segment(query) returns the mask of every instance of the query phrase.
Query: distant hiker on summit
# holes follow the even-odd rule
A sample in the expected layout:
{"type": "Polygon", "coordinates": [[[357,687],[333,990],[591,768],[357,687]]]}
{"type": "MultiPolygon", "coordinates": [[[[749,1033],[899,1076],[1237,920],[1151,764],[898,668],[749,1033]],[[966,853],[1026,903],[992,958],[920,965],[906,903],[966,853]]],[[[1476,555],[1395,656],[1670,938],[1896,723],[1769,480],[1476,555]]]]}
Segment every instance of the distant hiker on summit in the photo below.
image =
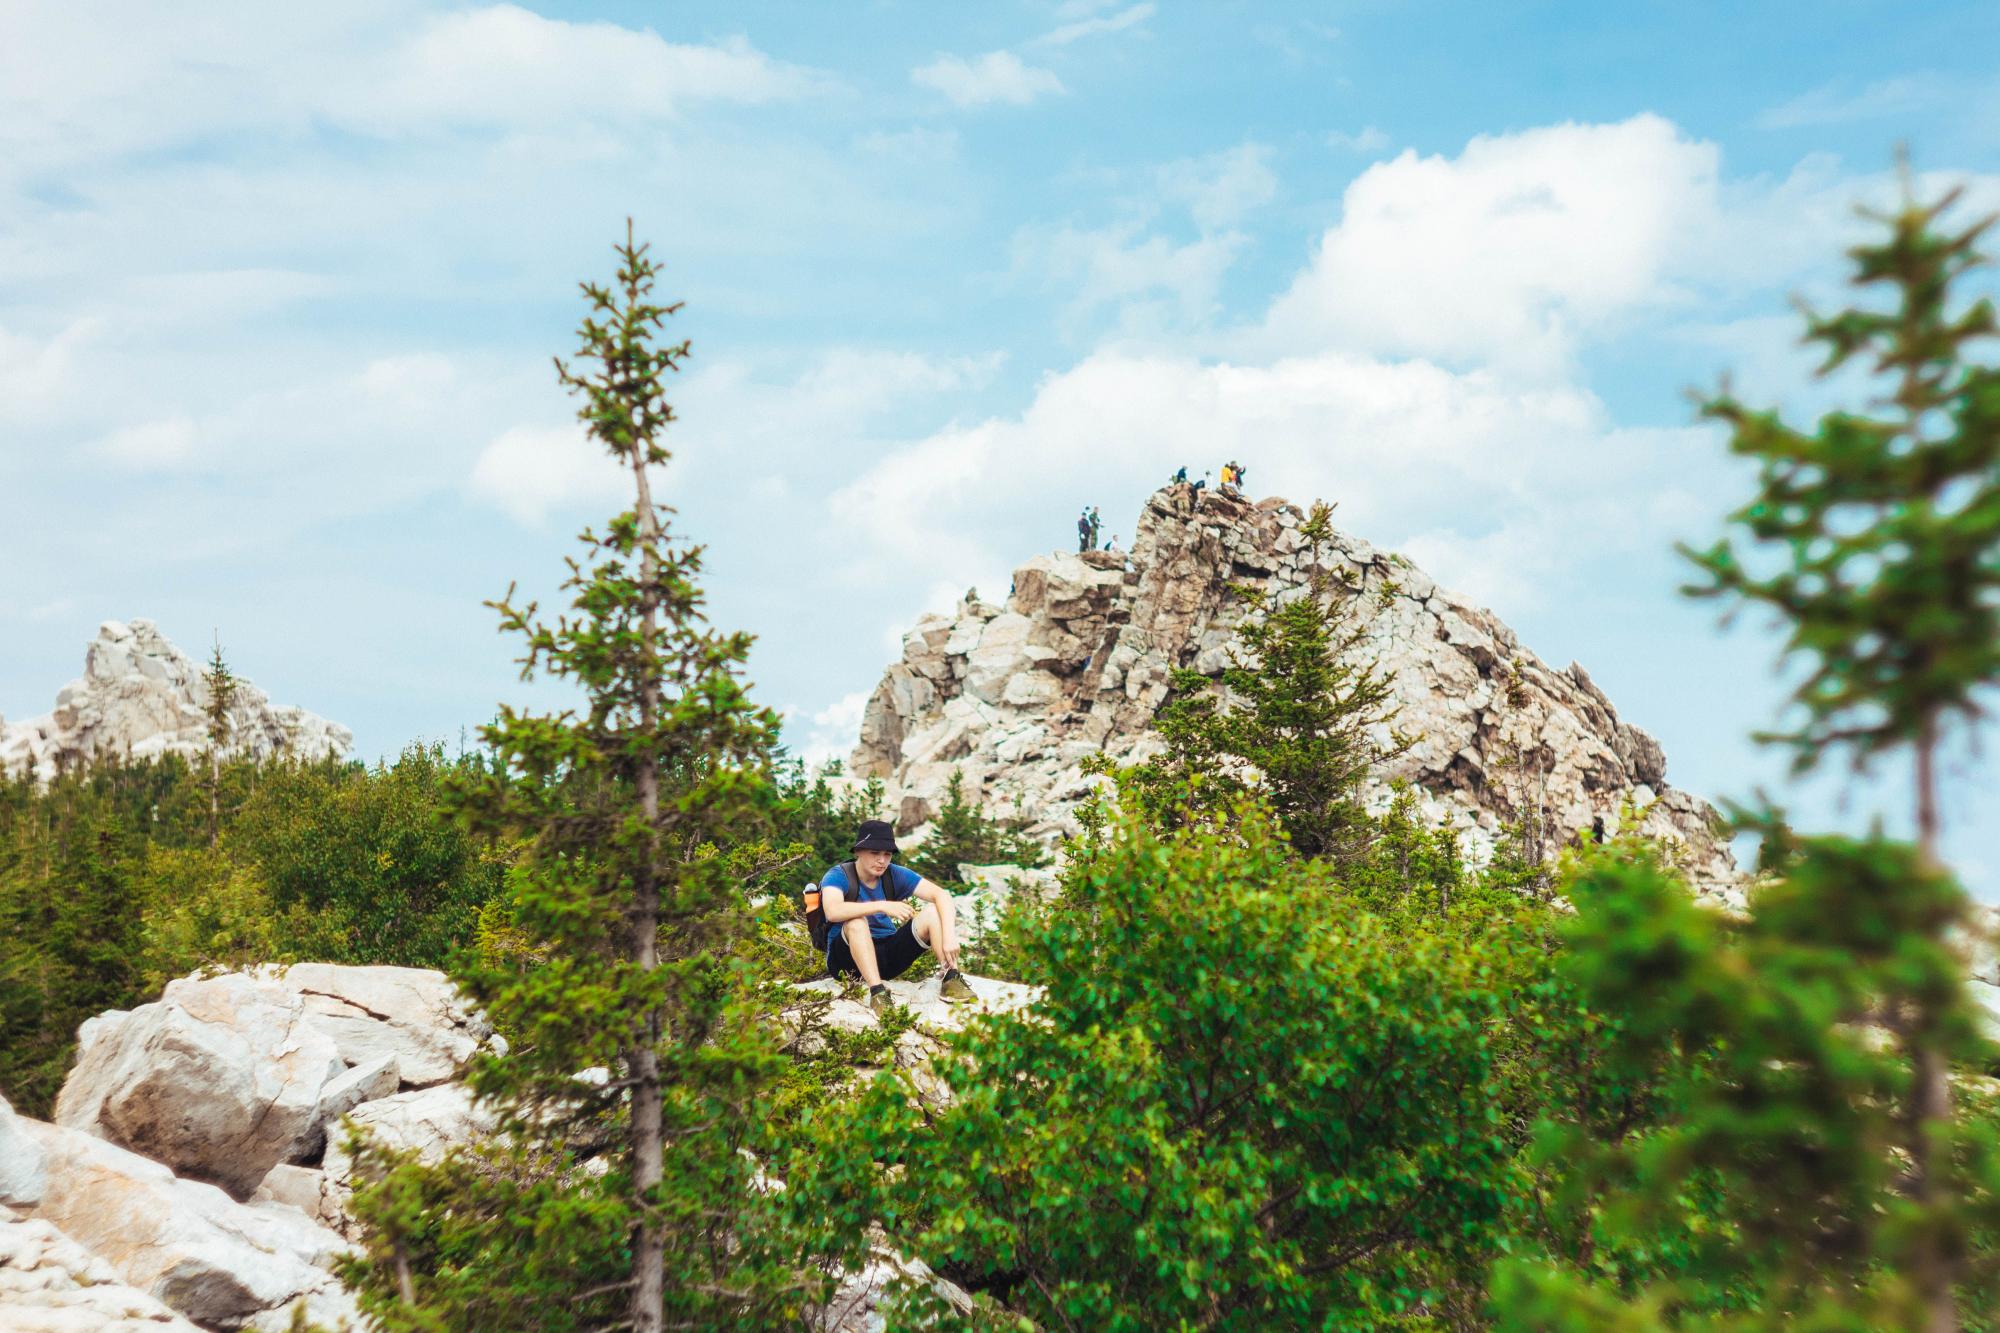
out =
{"type": "Polygon", "coordinates": [[[1077,528],[1079,540],[1079,553],[1090,550],[1092,543],[1092,528],[1090,512],[1087,508],[1081,512],[1077,521],[1077,528]]]}
{"type": "Polygon", "coordinates": [[[862,822],[853,845],[854,860],[828,869],[817,887],[806,890],[807,921],[815,945],[823,947],[829,975],[856,974],[869,988],[869,1003],[878,1014],[894,1004],[883,981],[900,976],[927,950],[936,954],[942,969],[940,998],[954,1004],[978,999],[958,969],[959,948],[953,899],[946,890],[910,869],[892,864],[897,847],[892,826],[884,820],[862,822]]]}
{"type": "Polygon", "coordinates": [[[1096,549],[1101,528],[1101,522],[1097,507],[1093,505],[1088,509],[1088,545],[1087,549],[1096,549]]]}

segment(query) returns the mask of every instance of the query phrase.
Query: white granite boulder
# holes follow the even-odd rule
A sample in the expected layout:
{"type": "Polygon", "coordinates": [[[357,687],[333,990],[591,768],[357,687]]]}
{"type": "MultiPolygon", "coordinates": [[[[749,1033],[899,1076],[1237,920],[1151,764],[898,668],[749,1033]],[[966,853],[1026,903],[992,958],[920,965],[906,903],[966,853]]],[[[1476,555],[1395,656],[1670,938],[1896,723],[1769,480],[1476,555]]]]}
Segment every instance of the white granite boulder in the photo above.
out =
{"type": "Polygon", "coordinates": [[[263,1319],[267,1326],[282,1328],[291,1308],[303,1300],[313,1318],[328,1323],[354,1316],[353,1302],[323,1265],[344,1247],[341,1238],[288,1207],[253,1207],[238,1203],[215,1186],[176,1177],[167,1167],[78,1130],[24,1120],[26,1130],[46,1152],[46,1184],[33,1213],[98,1257],[122,1280],[199,1324],[235,1328],[263,1319]]]}
{"type": "Polygon", "coordinates": [[[496,1040],[484,1016],[470,1006],[445,974],[434,970],[384,966],[347,966],[306,962],[284,969],[280,984],[300,997],[311,1025],[332,1038],[344,1063],[360,1067],[393,1055],[403,1087],[427,1087],[457,1077],[485,1042],[496,1040]]]}
{"type": "Polygon", "coordinates": [[[40,1198],[46,1186],[47,1170],[46,1152],[28,1130],[28,1121],[16,1114],[4,1097],[0,1097],[0,1205],[33,1206],[40,1198]]]}
{"type": "Polygon", "coordinates": [[[0,1327],[12,1333],[198,1333],[197,1327],[148,1294],[123,1282],[109,1264],[84,1249],[46,1220],[26,1217],[0,1204],[0,1327]]]}
{"type": "Polygon", "coordinates": [[[335,1040],[315,1026],[299,996],[265,977],[239,973],[206,978],[187,977],[169,983],[159,1002],[93,1017],[81,1028],[77,1060],[58,1097],[56,1123],[97,1135],[193,1178],[212,1182],[245,1199],[277,1162],[299,1159],[324,1139],[327,1096],[348,1074],[335,1040]]]}
{"type": "Polygon", "coordinates": [[[323,1169],[286,1163],[273,1166],[249,1201],[252,1206],[279,1205],[295,1209],[321,1225],[335,1231],[343,1231],[350,1225],[344,1211],[344,1192],[329,1181],[323,1169]]]}
{"type": "MultiPolygon", "coordinates": [[[[384,1148],[415,1151],[423,1162],[437,1162],[453,1147],[470,1143],[493,1132],[496,1124],[493,1112],[477,1103],[470,1089],[462,1083],[447,1083],[364,1103],[346,1118],[346,1122],[384,1148]]],[[[346,1135],[342,1128],[331,1129],[324,1164],[325,1181],[335,1208],[344,1207],[345,1197],[352,1187],[353,1161],[346,1148],[346,1135]]]]}
{"type": "Polygon", "coordinates": [[[336,1130],[341,1118],[363,1103],[392,1096],[399,1088],[399,1067],[396,1055],[385,1054],[367,1063],[353,1067],[327,1085],[322,1091],[312,1127],[287,1156],[286,1163],[318,1160],[325,1150],[329,1133],[336,1130]]]}

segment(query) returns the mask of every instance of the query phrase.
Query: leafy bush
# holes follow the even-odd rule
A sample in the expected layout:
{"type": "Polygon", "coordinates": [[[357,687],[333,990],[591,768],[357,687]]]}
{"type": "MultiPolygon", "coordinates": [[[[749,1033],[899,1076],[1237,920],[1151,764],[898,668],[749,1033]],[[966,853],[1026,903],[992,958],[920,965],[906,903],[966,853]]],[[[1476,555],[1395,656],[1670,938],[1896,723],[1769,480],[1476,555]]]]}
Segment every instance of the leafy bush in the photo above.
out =
{"type": "Polygon", "coordinates": [[[475,757],[447,761],[441,746],[410,746],[393,763],[371,770],[352,763],[282,764],[265,768],[230,832],[232,845],[259,868],[279,909],[301,906],[324,920],[315,932],[314,949],[322,961],[444,967],[454,950],[472,939],[479,907],[497,892],[506,869],[500,858],[484,854],[482,843],[446,818],[443,803],[452,778],[483,762],[475,757]]]}
{"type": "Polygon", "coordinates": [[[135,894],[143,922],[141,991],[156,994],[168,980],[207,968],[232,969],[263,963],[284,963],[321,954],[322,919],[297,902],[283,909],[274,904],[257,868],[231,860],[226,854],[199,848],[152,848],[134,874],[135,894]]]}

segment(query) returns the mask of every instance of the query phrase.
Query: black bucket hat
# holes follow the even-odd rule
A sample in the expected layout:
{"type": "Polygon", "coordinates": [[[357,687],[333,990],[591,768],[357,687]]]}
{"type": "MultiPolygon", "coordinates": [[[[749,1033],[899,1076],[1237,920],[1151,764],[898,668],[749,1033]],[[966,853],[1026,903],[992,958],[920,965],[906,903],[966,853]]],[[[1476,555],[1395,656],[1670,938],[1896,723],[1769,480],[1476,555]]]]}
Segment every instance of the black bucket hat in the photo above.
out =
{"type": "Polygon", "coordinates": [[[866,850],[894,852],[898,850],[892,825],[884,820],[868,820],[860,825],[852,850],[857,851],[866,850]]]}

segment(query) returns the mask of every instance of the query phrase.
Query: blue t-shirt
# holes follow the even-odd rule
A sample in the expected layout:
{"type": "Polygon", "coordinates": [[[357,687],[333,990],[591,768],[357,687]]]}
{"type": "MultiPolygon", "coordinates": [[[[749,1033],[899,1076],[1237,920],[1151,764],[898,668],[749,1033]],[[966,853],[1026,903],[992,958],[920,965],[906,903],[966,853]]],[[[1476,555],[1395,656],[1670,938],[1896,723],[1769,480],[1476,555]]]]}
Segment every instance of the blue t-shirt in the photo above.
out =
{"type": "MultiPolygon", "coordinates": [[[[850,886],[845,870],[845,864],[835,865],[828,870],[820,882],[821,889],[839,889],[845,902],[899,901],[909,899],[921,882],[921,876],[906,867],[892,863],[875,885],[850,886]]],[[[878,940],[895,934],[902,924],[885,914],[870,914],[867,918],[872,936],[878,940]]],[[[829,922],[828,947],[839,937],[840,926],[829,922]]]]}

